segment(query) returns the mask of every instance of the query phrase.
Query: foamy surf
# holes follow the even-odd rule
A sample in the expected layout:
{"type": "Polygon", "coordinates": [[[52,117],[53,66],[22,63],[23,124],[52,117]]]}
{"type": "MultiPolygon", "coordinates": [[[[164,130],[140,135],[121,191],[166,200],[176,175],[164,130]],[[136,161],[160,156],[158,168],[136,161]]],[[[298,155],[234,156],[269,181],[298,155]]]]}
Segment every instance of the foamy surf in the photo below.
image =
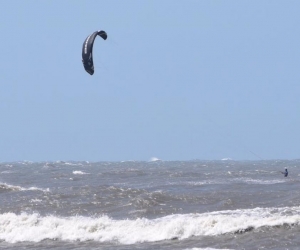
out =
{"type": "Polygon", "coordinates": [[[96,218],[79,216],[68,217],[46,216],[41,216],[38,214],[30,214],[24,213],[20,214],[10,213],[5,213],[0,215],[0,240],[12,243],[21,242],[39,242],[48,239],[52,240],[71,241],[86,241],[113,242],[119,244],[130,244],[168,240],[180,240],[189,238],[195,236],[213,236],[231,233],[242,233],[264,227],[277,227],[283,225],[298,225],[300,221],[300,207],[285,208],[260,208],[240,210],[230,210],[217,212],[198,214],[181,214],[171,215],[155,219],[151,219],[141,218],[133,220],[115,220],[107,216],[97,217],[96,218]]]}

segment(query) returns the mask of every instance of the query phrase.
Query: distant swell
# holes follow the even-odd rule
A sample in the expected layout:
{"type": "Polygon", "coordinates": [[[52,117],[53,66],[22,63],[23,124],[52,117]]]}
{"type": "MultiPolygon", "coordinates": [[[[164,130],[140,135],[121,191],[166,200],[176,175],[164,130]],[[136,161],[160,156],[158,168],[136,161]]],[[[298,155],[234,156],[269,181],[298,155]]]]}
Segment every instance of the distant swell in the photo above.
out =
{"type": "Polygon", "coordinates": [[[211,236],[232,233],[242,233],[264,227],[277,227],[289,225],[299,225],[300,219],[300,207],[294,207],[290,208],[260,208],[241,210],[230,210],[217,212],[198,214],[181,214],[171,215],[152,220],[143,218],[132,220],[115,220],[105,216],[95,218],[78,216],[70,217],[47,216],[43,217],[38,214],[31,214],[23,213],[18,215],[14,213],[10,213],[0,214],[0,240],[12,243],[28,241],[31,242],[39,242],[45,239],[67,241],[87,241],[110,242],[121,244],[133,244],[143,242],[151,242],[175,239],[181,240],[195,236],[211,236]]]}

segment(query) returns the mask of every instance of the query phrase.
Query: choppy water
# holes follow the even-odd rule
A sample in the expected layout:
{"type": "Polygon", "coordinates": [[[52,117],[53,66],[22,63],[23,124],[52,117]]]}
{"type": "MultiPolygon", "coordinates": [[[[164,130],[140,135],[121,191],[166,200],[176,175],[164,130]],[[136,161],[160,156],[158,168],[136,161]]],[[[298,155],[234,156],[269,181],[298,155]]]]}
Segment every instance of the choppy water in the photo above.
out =
{"type": "Polygon", "coordinates": [[[299,249],[300,239],[300,160],[292,161],[250,161],[243,162],[229,161],[204,161],[166,162],[162,161],[146,162],[44,162],[24,162],[0,163],[0,249],[7,249],[170,249],[299,249]],[[279,172],[288,166],[289,176],[286,178],[279,172]]]}

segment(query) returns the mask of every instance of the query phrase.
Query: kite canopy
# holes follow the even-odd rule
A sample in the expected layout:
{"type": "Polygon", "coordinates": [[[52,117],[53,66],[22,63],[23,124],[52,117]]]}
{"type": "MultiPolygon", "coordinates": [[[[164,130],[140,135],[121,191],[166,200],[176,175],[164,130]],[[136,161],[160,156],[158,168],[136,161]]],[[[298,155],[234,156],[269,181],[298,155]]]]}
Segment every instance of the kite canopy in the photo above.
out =
{"type": "Polygon", "coordinates": [[[97,31],[90,35],[86,38],[83,44],[82,51],[82,60],[85,70],[91,75],[95,74],[94,73],[93,54],[93,49],[94,41],[97,35],[98,35],[104,39],[105,40],[107,39],[107,35],[106,32],[101,30],[102,31],[97,31]]]}

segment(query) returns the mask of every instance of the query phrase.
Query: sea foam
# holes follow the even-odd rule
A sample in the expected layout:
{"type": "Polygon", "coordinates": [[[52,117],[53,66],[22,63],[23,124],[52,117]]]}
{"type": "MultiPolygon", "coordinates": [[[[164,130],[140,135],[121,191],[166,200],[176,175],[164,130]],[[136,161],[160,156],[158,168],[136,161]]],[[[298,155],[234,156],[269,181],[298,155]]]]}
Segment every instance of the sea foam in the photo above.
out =
{"type": "Polygon", "coordinates": [[[67,241],[86,241],[113,242],[119,244],[132,244],[146,242],[151,242],[175,239],[180,240],[189,238],[195,236],[212,236],[230,233],[242,233],[264,227],[277,227],[283,225],[298,225],[300,221],[300,207],[296,207],[286,208],[260,208],[241,210],[231,210],[199,214],[176,214],[154,219],[141,218],[133,220],[126,219],[120,220],[115,220],[107,216],[95,217],[88,217],[76,216],[72,217],[44,216],[38,214],[34,214],[20,213],[22,214],[8,213],[0,214],[0,240],[12,243],[28,241],[31,242],[39,242],[45,239],[67,241]]]}

